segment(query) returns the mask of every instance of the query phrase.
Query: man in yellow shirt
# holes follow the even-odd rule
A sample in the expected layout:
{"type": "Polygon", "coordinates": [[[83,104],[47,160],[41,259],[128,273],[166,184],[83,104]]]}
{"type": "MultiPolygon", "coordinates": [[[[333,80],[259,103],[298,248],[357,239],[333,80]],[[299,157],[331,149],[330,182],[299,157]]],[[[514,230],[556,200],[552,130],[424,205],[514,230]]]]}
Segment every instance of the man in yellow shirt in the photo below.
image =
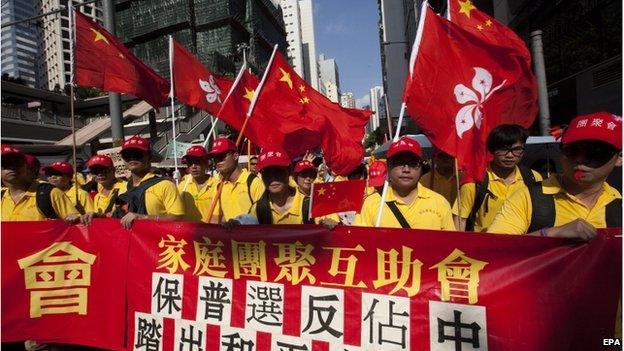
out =
{"type": "Polygon", "coordinates": [[[621,117],[602,112],[578,117],[572,120],[562,139],[561,165],[563,171],[561,175],[553,175],[541,183],[529,188],[521,189],[508,198],[501,210],[488,230],[493,233],[520,234],[527,234],[535,236],[564,237],[589,240],[596,235],[596,228],[615,227],[622,227],[622,198],[620,193],[606,183],[606,179],[616,166],[621,166],[622,132],[621,117]]]}
{"type": "Polygon", "coordinates": [[[213,212],[211,220],[207,218],[203,220],[212,223],[224,223],[240,215],[249,213],[253,204],[258,201],[264,192],[265,188],[262,182],[256,175],[251,173],[247,170],[240,167],[238,163],[239,154],[234,142],[225,137],[221,137],[214,140],[209,155],[214,161],[216,165],[216,169],[219,173],[222,185],[218,184],[211,189],[209,197],[216,198],[216,206],[213,212]],[[220,186],[222,189],[219,196],[216,195],[220,186]]]}
{"type": "Polygon", "coordinates": [[[126,182],[127,191],[118,198],[125,204],[122,209],[114,213],[114,218],[121,218],[121,223],[124,228],[130,229],[135,219],[176,220],[182,219],[184,215],[184,206],[175,184],[169,180],[156,176],[151,170],[151,151],[149,143],[146,139],[137,136],[133,136],[124,142],[120,153],[132,177],[126,182]]]}
{"type": "Polygon", "coordinates": [[[72,202],[81,215],[95,212],[93,201],[89,194],[78,185],[74,180],[74,173],[73,166],[67,162],[54,162],[43,169],[48,178],[48,182],[63,191],[72,202]]]}
{"type": "Polygon", "coordinates": [[[396,142],[392,144],[388,150],[389,189],[385,199],[377,193],[370,194],[365,200],[361,212],[356,216],[354,225],[371,227],[375,226],[380,203],[385,202],[382,209],[381,227],[445,230],[455,230],[450,205],[443,197],[418,183],[422,173],[422,155],[420,145],[414,139],[403,137],[396,142]]]}
{"type": "Polygon", "coordinates": [[[2,190],[1,203],[1,221],[38,221],[59,218],[69,223],[76,223],[80,218],[79,214],[69,199],[62,191],[47,183],[37,181],[40,164],[34,156],[26,155],[19,150],[9,145],[1,145],[1,164],[0,168],[2,181],[6,188],[2,190]]]}
{"type": "Polygon", "coordinates": [[[537,172],[518,166],[522,158],[528,133],[524,128],[518,125],[499,125],[491,131],[487,138],[486,145],[488,151],[493,157],[489,164],[483,181],[476,183],[471,181],[460,186],[459,206],[455,201],[453,208],[453,214],[458,230],[465,231],[486,231],[507,198],[516,191],[543,179],[541,175],[537,172]]]}
{"type": "Polygon", "coordinates": [[[112,159],[108,156],[104,155],[94,155],[87,163],[88,169],[93,178],[93,180],[97,185],[96,192],[93,199],[94,205],[94,211],[83,216],[83,222],[90,223],[93,217],[110,217],[115,208],[116,201],[120,195],[126,192],[126,182],[117,179],[115,175],[115,170],[112,159]]]}
{"type": "Polygon", "coordinates": [[[294,179],[297,186],[298,191],[302,193],[305,196],[310,196],[310,192],[312,185],[318,174],[317,169],[311,161],[307,160],[301,160],[295,164],[293,171],[294,175],[294,179]]]}
{"type": "Polygon", "coordinates": [[[438,149],[434,149],[433,156],[433,164],[430,171],[423,175],[419,183],[443,196],[450,204],[454,204],[457,194],[457,185],[454,161],[453,157],[438,149]]]}
{"type": "Polygon", "coordinates": [[[199,222],[207,218],[207,213],[212,203],[211,190],[216,184],[215,178],[210,176],[207,172],[208,166],[208,154],[203,146],[196,145],[189,148],[186,153],[182,158],[182,162],[187,165],[189,173],[178,186],[179,191],[185,208],[185,219],[191,221],[199,222]]]}

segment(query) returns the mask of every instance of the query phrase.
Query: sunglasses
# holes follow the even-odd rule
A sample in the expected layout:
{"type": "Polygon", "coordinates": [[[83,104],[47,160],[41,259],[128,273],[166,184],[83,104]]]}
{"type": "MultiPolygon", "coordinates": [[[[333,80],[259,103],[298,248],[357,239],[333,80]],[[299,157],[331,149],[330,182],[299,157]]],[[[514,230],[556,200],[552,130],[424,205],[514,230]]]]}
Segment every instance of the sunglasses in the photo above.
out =
{"type": "Polygon", "coordinates": [[[146,153],[140,150],[134,149],[133,149],[122,150],[121,155],[122,159],[127,162],[128,161],[136,160],[138,161],[143,160],[144,156],[145,157],[146,153]]]}
{"type": "Polygon", "coordinates": [[[200,165],[205,164],[207,163],[205,159],[200,157],[196,157],[188,156],[184,158],[185,162],[188,166],[195,165],[200,165]]]}
{"type": "Polygon", "coordinates": [[[601,167],[612,159],[619,151],[609,145],[602,143],[572,143],[563,146],[561,150],[562,155],[568,159],[574,161],[581,163],[592,168],[601,167]]]}
{"type": "Polygon", "coordinates": [[[89,172],[92,174],[96,175],[105,174],[108,172],[108,168],[104,167],[103,167],[94,166],[89,168],[89,172]]]}
{"type": "Polygon", "coordinates": [[[222,162],[226,157],[232,154],[232,152],[226,152],[224,153],[215,155],[214,157],[213,155],[213,159],[215,162],[216,163],[222,162]]]}

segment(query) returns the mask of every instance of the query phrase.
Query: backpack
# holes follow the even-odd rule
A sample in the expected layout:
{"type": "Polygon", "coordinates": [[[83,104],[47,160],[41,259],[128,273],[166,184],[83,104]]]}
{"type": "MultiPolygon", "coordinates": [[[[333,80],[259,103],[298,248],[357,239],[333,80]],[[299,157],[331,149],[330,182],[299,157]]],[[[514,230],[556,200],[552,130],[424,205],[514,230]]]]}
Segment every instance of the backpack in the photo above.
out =
{"type": "MultiPolygon", "coordinates": [[[[531,221],[527,233],[531,233],[546,228],[554,227],[556,213],[554,195],[543,193],[542,182],[537,182],[528,187],[531,201],[532,209],[531,221]]],[[[622,227],[622,199],[618,199],[610,202],[605,209],[605,220],[608,228],[618,227],[622,227]]]]}
{"type": "MultiPolygon", "coordinates": [[[[475,183],[476,190],[475,195],[475,200],[469,216],[466,220],[466,226],[465,231],[474,231],[476,215],[485,201],[485,212],[488,212],[488,203],[487,198],[493,195],[491,191],[488,189],[489,183],[489,177],[486,171],[483,181],[475,183]]],[[[518,166],[521,175],[524,183],[529,188],[535,184],[536,180],[531,170],[522,166],[518,166]]]]}
{"type": "Polygon", "coordinates": [[[96,194],[98,193],[97,182],[94,180],[92,180],[82,185],[82,189],[89,193],[89,196],[92,198],[90,199],[94,199],[96,194]]]}
{"type": "MultiPolygon", "coordinates": [[[[147,211],[145,201],[145,194],[146,190],[160,182],[166,179],[159,177],[154,177],[140,183],[138,186],[134,186],[131,180],[127,181],[127,191],[123,194],[120,195],[115,198],[116,209],[112,213],[112,218],[122,218],[126,213],[131,212],[139,214],[146,215],[147,211]]],[[[114,202],[112,198],[110,202],[114,202]]]]}
{"type": "MultiPolygon", "coordinates": [[[[266,190],[256,204],[256,213],[259,224],[272,224],[272,215],[270,205],[269,194],[266,190]]],[[[310,200],[310,196],[305,196],[303,200],[301,210],[302,214],[303,224],[314,224],[314,218],[309,218],[310,200]]]]}
{"type": "MultiPolygon", "coordinates": [[[[51,192],[54,186],[48,183],[39,183],[37,187],[36,194],[36,203],[37,207],[42,214],[48,219],[57,219],[59,218],[52,204],[51,196],[51,192]]],[[[0,197],[3,197],[7,189],[3,189],[0,194],[0,197]]]]}

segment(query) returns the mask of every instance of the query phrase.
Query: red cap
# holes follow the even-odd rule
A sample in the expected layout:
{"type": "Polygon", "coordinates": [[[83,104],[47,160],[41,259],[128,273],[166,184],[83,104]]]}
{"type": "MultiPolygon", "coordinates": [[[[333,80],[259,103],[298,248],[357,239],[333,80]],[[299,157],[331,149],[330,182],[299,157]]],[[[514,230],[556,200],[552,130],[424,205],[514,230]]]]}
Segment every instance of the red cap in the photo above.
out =
{"type": "Polygon", "coordinates": [[[310,169],[317,171],[317,169],[312,162],[311,162],[307,160],[302,160],[297,163],[294,168],[294,173],[299,173],[305,170],[310,169]]]}
{"type": "Polygon", "coordinates": [[[137,149],[145,152],[149,152],[150,150],[150,146],[149,141],[141,137],[137,136],[134,136],[130,138],[126,140],[125,140],[122,146],[122,150],[133,149],[137,149]]]}
{"type": "Polygon", "coordinates": [[[256,168],[258,172],[262,171],[264,168],[272,166],[287,167],[290,165],[290,160],[288,156],[285,152],[279,151],[270,151],[262,153],[259,157],[258,162],[256,168]]]}
{"type": "Polygon", "coordinates": [[[199,145],[194,145],[196,146],[191,146],[186,152],[186,154],[182,157],[182,161],[185,162],[185,158],[188,157],[192,157],[208,159],[208,154],[203,146],[199,145]]]}
{"type": "Polygon", "coordinates": [[[34,156],[29,154],[25,154],[26,164],[32,169],[36,172],[38,173],[40,168],[41,164],[37,157],[34,156]]]}
{"type": "Polygon", "coordinates": [[[51,171],[55,171],[64,175],[72,176],[74,172],[71,164],[67,162],[55,162],[45,167],[44,170],[46,172],[51,171]]]}
{"type": "Polygon", "coordinates": [[[383,185],[386,179],[387,175],[387,166],[384,161],[376,160],[369,166],[368,175],[369,173],[368,180],[368,185],[374,187],[378,187],[383,185]]]}
{"type": "Polygon", "coordinates": [[[215,139],[212,144],[212,147],[208,155],[212,156],[224,153],[230,151],[237,151],[237,148],[235,143],[231,140],[225,137],[222,137],[215,139]]]}
{"type": "Polygon", "coordinates": [[[390,158],[397,154],[401,152],[409,152],[414,154],[418,156],[418,157],[422,157],[422,154],[420,144],[416,141],[408,137],[403,136],[397,141],[391,144],[388,150],[387,154],[387,158],[390,158]]]}
{"type": "Polygon", "coordinates": [[[562,139],[562,143],[566,144],[578,141],[587,140],[596,140],[605,142],[620,150],[622,149],[622,117],[605,112],[599,112],[587,115],[579,116],[573,119],[564,133],[562,139]]]}
{"type": "Polygon", "coordinates": [[[26,155],[23,152],[16,148],[10,145],[6,144],[3,144],[0,146],[1,150],[1,155],[4,156],[12,154],[19,155],[23,157],[26,155]]]}
{"type": "Polygon", "coordinates": [[[111,158],[109,156],[105,155],[95,155],[89,159],[87,163],[87,167],[98,166],[100,166],[108,168],[113,167],[113,162],[111,158]]]}

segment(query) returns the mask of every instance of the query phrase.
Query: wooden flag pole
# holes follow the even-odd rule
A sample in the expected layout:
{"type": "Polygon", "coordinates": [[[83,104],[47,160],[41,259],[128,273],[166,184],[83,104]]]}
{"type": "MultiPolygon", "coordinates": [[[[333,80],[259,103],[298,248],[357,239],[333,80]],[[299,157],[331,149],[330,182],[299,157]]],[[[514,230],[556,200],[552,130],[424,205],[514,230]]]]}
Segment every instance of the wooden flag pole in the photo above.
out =
{"type": "MultiPolygon", "coordinates": [[[[461,217],[460,212],[461,206],[460,185],[460,179],[458,162],[456,157],[455,156],[454,161],[456,182],[456,198],[455,202],[457,203],[457,210],[458,216],[457,214],[458,219],[456,225],[456,230],[461,230],[460,226],[461,222],[461,217]]],[[[453,206],[453,204],[450,205],[453,206]]]]}
{"type": "Polygon", "coordinates": [[[177,152],[176,129],[175,125],[176,121],[175,115],[174,96],[173,56],[173,37],[169,34],[169,57],[170,79],[170,98],[171,102],[172,124],[172,135],[174,159],[174,170],[173,177],[177,186],[179,183],[179,175],[177,158],[178,154],[177,152]]]}

